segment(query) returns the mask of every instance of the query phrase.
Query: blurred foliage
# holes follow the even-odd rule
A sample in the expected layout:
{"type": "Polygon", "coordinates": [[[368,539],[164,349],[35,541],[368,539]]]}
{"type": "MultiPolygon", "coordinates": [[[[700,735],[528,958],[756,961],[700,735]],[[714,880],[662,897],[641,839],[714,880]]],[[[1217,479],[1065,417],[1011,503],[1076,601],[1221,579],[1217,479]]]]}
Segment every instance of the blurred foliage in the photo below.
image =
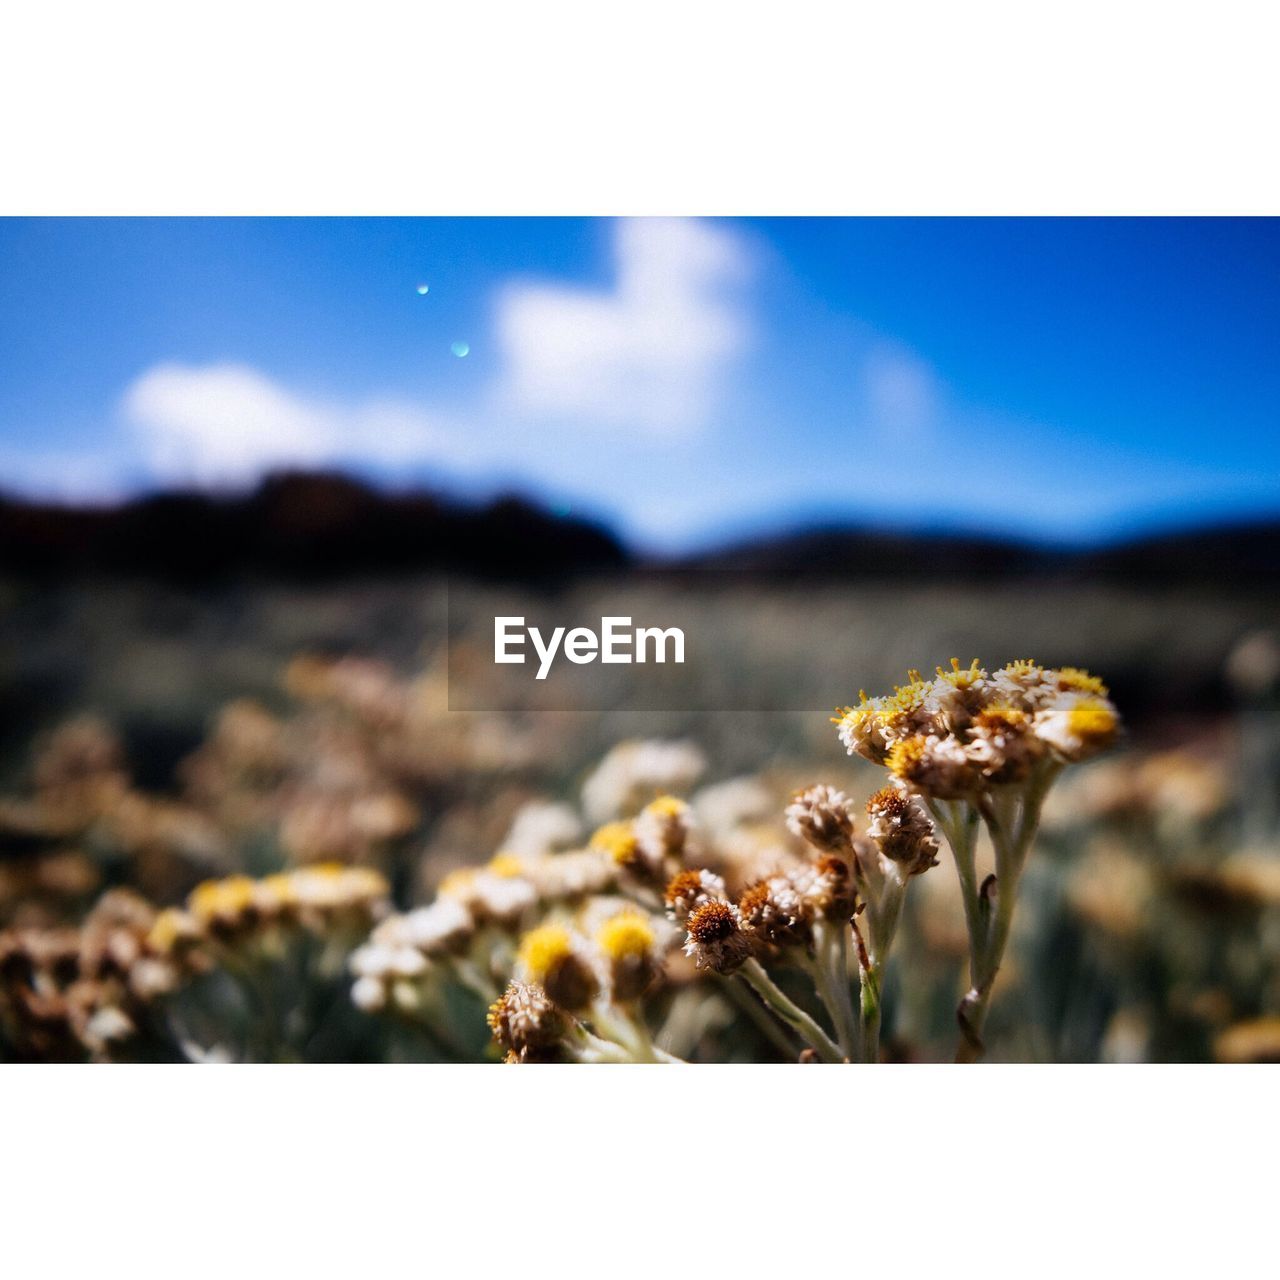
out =
{"type": "MultiPolygon", "coordinates": [[[[555,710],[521,708],[519,684],[504,687],[505,712],[450,712],[443,582],[364,580],[306,587],[250,582],[194,590],[106,580],[0,587],[0,1055],[21,1058],[449,1059],[486,1057],[482,992],[457,983],[444,990],[443,1037],[413,1018],[375,1018],[352,1005],[347,959],[382,911],[423,903],[446,874],[525,840],[530,855],[580,846],[591,826],[666,789],[690,795],[728,866],[787,840],[780,814],[793,788],[826,780],[858,795],[873,789],[872,770],[845,756],[818,710],[956,652],[1080,662],[1107,672],[1133,736],[1122,752],[1083,769],[1055,794],[1023,887],[1015,938],[987,1027],[991,1058],[1010,1060],[1280,1059],[1276,1016],[1280,1006],[1280,702],[1270,599],[1082,585],[962,587],[876,585],[720,588],[680,607],[701,609],[746,679],[774,680],[778,712],[584,710],[564,684],[555,710]],[[688,738],[697,767],[674,779],[631,778],[633,795],[602,795],[601,763],[620,740],[688,738]],[[165,908],[193,915],[200,884],[252,877],[234,922],[210,915],[200,946],[183,955],[165,908]],[[365,868],[383,887],[351,908],[335,878],[341,868],[365,868]],[[314,868],[317,881],[271,880],[314,868]]],[[[914,889],[888,979],[886,1054],[907,1059],[949,1057],[966,944],[953,871],[945,860],[914,889]]],[[[674,973],[653,1014],[674,1036],[696,1022],[695,1058],[764,1059],[777,1055],[766,1030],[727,996],[695,1012],[674,973]]],[[[526,591],[456,586],[448,607],[467,623],[531,604],[526,591]]],[[[666,587],[657,580],[628,586],[636,617],[660,612],[666,587]]],[[[575,609],[589,614],[621,589],[608,582],[571,587],[575,609]]]]}

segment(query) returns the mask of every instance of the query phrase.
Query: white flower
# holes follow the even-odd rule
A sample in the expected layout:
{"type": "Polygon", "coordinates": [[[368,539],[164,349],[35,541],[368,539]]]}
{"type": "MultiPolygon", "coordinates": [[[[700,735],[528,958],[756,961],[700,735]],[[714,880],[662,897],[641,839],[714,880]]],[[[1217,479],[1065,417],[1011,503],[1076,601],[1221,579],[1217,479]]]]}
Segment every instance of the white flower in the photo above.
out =
{"type": "Polygon", "coordinates": [[[392,975],[399,978],[411,978],[419,976],[427,970],[428,962],[422,952],[413,947],[400,947],[391,952],[389,970],[392,975]]]}
{"type": "Polygon", "coordinates": [[[510,829],[499,847],[520,858],[534,858],[573,845],[582,839],[582,823],[568,805],[541,801],[536,801],[525,805],[518,811],[510,829]]]}
{"type": "Polygon", "coordinates": [[[1033,730],[1035,735],[1068,761],[1078,761],[1106,748],[1116,739],[1119,727],[1118,717],[1113,706],[1108,700],[1089,694],[1066,693],[1058,696],[1035,716],[1033,730]]]}
{"type": "Polygon", "coordinates": [[[703,788],[692,799],[692,803],[701,825],[715,836],[723,836],[745,823],[762,820],[771,815],[774,799],[770,792],[755,778],[741,777],[703,788]]]}
{"type": "Polygon", "coordinates": [[[349,961],[349,969],[359,978],[379,979],[392,971],[396,950],[392,947],[376,942],[370,942],[353,952],[349,961]]]}
{"type": "Polygon", "coordinates": [[[482,873],[476,876],[470,887],[472,905],[478,916],[503,924],[515,923],[521,915],[537,903],[537,893],[533,885],[523,878],[498,876],[490,873],[482,873]]]}
{"type": "Polygon", "coordinates": [[[447,898],[440,898],[428,906],[416,909],[401,918],[403,935],[408,942],[425,954],[430,955],[447,951],[470,936],[474,927],[471,914],[463,903],[447,898]]]}
{"type": "Polygon", "coordinates": [[[379,1012],[384,1006],[386,1001],[384,985],[372,976],[362,976],[352,985],[351,998],[356,1007],[367,1013],[379,1012]]]}
{"type": "Polygon", "coordinates": [[[89,1019],[85,1028],[85,1036],[88,1041],[104,1044],[114,1040],[122,1040],[133,1034],[136,1029],[131,1019],[121,1010],[113,1006],[107,1006],[96,1011],[89,1019]]]}
{"type": "Polygon", "coordinates": [[[549,855],[532,866],[529,874],[537,890],[544,898],[553,900],[575,898],[601,892],[610,887],[617,875],[617,866],[607,852],[596,849],[583,850],[549,855]]]}
{"type": "Polygon", "coordinates": [[[656,794],[667,792],[687,792],[706,769],[706,761],[702,752],[692,744],[684,741],[634,740],[620,743],[608,753],[585,782],[582,791],[583,810],[594,825],[632,813],[656,794]]]}

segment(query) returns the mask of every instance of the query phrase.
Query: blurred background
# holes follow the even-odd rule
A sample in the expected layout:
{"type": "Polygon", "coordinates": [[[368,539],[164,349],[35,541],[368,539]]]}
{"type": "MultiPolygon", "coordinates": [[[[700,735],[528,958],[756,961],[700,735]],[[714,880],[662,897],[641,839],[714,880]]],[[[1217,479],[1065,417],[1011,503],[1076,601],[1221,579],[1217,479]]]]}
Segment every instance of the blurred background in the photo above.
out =
{"type": "MultiPolygon", "coordinates": [[[[859,796],[877,781],[843,753],[826,718],[834,706],[955,657],[1087,666],[1107,679],[1129,730],[1124,747],[1055,792],[991,1033],[992,1056],[1020,1060],[1280,1059],[1280,232],[1272,219],[423,220],[8,219],[0,227],[0,1054],[17,1057],[92,1056],[67,993],[92,970],[85,948],[102,894],[126,889],[151,909],[176,904],[203,879],[335,861],[382,870],[401,908],[426,900],[448,871],[492,857],[539,805],[565,805],[583,833],[660,785],[741,802],[741,823],[777,822],[792,787],[828,780],[859,796]],[[544,689],[491,661],[493,615],[680,614],[717,639],[716,658],[610,696],[555,671],[544,689]],[[676,774],[600,802],[619,743],[666,742],[676,774]]],[[[946,864],[920,879],[901,962],[932,976],[932,994],[887,1032],[899,1057],[945,1054],[964,941],[952,871],[946,864]]],[[[347,1009],[307,1056],[414,1056],[347,1009]]]]}

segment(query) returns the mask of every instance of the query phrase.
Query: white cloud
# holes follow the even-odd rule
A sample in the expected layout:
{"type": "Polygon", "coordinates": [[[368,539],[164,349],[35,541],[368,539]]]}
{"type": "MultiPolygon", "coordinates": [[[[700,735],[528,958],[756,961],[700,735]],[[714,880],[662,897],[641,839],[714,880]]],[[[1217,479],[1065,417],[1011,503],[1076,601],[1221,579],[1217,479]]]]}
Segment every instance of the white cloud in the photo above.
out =
{"type": "Polygon", "coordinates": [[[883,435],[918,443],[935,433],[942,417],[945,393],[931,366],[912,351],[896,345],[879,344],[868,353],[863,368],[864,383],[872,425],[883,435]]]}
{"type": "Polygon", "coordinates": [[[346,406],[298,396],[250,367],[236,363],[196,367],[164,363],[137,377],[124,396],[123,409],[140,447],[145,468],[158,479],[213,485],[247,484],[272,468],[325,465],[345,461],[397,463],[421,459],[439,440],[438,428],[412,407],[385,401],[346,406]]]}
{"type": "Polygon", "coordinates": [[[689,219],[634,219],[615,222],[615,286],[607,292],[530,282],[511,284],[499,295],[495,333],[504,365],[500,385],[501,399],[513,410],[534,416],[581,420],[594,424],[631,426],[657,433],[683,432],[703,425],[711,413],[729,363],[745,350],[751,333],[740,288],[752,276],[752,259],[740,238],[718,226],[689,219]]]}
{"type": "Polygon", "coordinates": [[[550,420],[565,428],[626,427],[660,433],[688,431],[707,420],[731,360],[746,347],[749,331],[741,288],[752,274],[749,253],[738,236],[722,228],[688,219],[640,219],[615,222],[616,285],[612,293],[530,282],[507,285],[496,297],[494,319],[499,359],[493,398],[445,421],[431,408],[393,400],[343,403],[298,394],[247,364],[157,365],[141,374],[126,391],[121,405],[143,469],[157,481],[219,486],[248,484],[267,470],[351,462],[386,466],[432,463],[468,468],[519,461],[528,448],[545,454],[546,438],[522,435],[517,424],[550,420]]]}

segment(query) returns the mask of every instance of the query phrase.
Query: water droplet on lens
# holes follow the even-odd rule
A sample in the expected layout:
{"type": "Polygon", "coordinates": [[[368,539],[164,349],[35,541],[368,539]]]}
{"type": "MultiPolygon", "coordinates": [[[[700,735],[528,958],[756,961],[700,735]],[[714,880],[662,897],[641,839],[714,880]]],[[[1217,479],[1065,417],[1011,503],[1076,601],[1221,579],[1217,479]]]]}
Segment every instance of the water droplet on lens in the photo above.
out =
{"type": "Polygon", "coordinates": [[[468,343],[461,341],[457,341],[451,344],[451,350],[454,355],[459,358],[465,357],[469,354],[470,348],[468,343]]]}

